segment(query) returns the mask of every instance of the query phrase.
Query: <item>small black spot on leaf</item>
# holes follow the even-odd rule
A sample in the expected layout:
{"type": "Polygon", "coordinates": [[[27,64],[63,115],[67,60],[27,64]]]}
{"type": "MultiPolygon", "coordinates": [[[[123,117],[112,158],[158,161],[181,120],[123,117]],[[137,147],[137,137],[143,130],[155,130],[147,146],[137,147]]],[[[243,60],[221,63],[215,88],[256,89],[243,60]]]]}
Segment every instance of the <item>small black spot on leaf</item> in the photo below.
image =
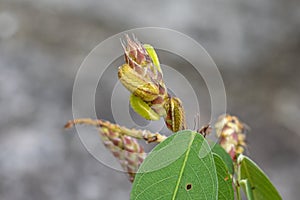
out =
{"type": "Polygon", "coordinates": [[[190,183],[186,185],[186,190],[188,191],[192,189],[192,184],[190,183]]]}

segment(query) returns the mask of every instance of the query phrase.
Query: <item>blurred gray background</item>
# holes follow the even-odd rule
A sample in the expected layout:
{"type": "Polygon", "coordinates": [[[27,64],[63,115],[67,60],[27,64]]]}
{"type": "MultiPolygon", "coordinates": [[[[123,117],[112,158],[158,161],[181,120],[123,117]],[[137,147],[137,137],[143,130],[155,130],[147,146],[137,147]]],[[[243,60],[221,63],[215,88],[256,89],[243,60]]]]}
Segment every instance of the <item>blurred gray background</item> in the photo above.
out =
{"type": "MultiPolygon", "coordinates": [[[[125,175],[102,165],[92,158],[82,145],[75,130],[65,131],[61,128],[67,120],[72,119],[72,89],[76,73],[85,56],[99,43],[112,35],[132,28],[148,26],[159,26],[178,30],[190,36],[204,46],[216,63],[223,77],[227,94],[228,112],[236,114],[252,128],[248,138],[250,156],[264,169],[285,199],[299,199],[300,193],[300,152],[299,148],[300,136],[300,67],[300,3],[296,0],[209,1],[128,1],[64,0],[0,0],[0,159],[0,200],[44,200],[53,199],[60,200],[129,199],[131,185],[125,175]]],[[[99,98],[97,108],[102,109],[101,118],[112,120],[110,111],[100,105],[109,105],[109,97],[99,98]]],[[[102,87],[100,94],[108,92],[102,87]]],[[[96,132],[87,127],[87,132],[96,132]]],[[[107,85],[114,84],[107,80],[107,85]]],[[[176,68],[176,58],[173,62],[176,68]]]]}

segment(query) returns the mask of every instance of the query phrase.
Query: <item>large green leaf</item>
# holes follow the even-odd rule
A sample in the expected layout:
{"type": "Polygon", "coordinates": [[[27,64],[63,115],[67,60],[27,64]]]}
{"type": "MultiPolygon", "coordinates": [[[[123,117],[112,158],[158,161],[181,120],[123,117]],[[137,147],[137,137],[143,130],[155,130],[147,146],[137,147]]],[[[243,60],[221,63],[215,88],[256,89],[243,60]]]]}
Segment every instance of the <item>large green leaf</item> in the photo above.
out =
{"type": "Polygon", "coordinates": [[[280,200],[282,199],[279,193],[270,181],[266,174],[249,158],[241,154],[238,158],[239,172],[238,176],[239,178],[239,182],[243,183],[242,185],[248,199],[261,200],[261,199],[266,200],[280,200]]]}
{"type": "Polygon", "coordinates": [[[154,199],[167,200],[203,199],[210,200],[217,200],[217,190],[218,186],[217,179],[217,174],[211,150],[203,136],[193,131],[185,130],[176,133],[168,138],[163,142],[155,147],[151,153],[147,157],[141,166],[135,178],[131,195],[131,200],[150,200],[154,199]]]}
{"type": "Polygon", "coordinates": [[[213,154],[214,160],[217,172],[218,180],[218,200],[232,200],[234,199],[234,195],[232,179],[231,175],[228,170],[226,165],[222,159],[221,157],[214,153],[213,154]]]}
{"type": "Polygon", "coordinates": [[[228,153],[224,150],[225,149],[218,144],[216,143],[211,143],[210,145],[212,149],[212,151],[221,157],[224,162],[227,166],[228,170],[232,175],[234,171],[234,167],[232,159],[228,153]]]}

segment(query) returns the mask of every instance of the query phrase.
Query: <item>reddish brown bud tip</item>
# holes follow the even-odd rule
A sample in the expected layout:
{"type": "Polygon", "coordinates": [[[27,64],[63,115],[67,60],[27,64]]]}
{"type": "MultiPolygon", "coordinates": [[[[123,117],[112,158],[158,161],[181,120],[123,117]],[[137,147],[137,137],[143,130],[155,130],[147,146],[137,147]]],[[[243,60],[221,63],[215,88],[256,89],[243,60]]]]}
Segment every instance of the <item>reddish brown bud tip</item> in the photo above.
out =
{"type": "Polygon", "coordinates": [[[68,129],[73,127],[74,125],[73,121],[69,120],[71,121],[69,121],[64,125],[64,129],[68,129]]]}

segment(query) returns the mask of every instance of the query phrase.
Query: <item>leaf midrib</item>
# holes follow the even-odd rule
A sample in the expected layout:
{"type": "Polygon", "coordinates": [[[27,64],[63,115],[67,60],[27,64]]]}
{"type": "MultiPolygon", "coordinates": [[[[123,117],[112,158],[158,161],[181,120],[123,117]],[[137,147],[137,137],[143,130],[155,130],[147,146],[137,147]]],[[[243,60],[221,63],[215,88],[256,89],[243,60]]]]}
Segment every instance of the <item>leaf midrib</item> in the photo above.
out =
{"type": "Polygon", "coordinates": [[[186,152],[184,160],[181,168],[180,171],[177,183],[176,184],[172,199],[173,200],[175,200],[179,187],[179,185],[181,181],[182,177],[187,161],[187,159],[188,159],[191,148],[191,146],[194,140],[195,134],[196,133],[192,132],[191,137],[191,139],[189,143],[187,148],[188,148],[186,152]]]}

